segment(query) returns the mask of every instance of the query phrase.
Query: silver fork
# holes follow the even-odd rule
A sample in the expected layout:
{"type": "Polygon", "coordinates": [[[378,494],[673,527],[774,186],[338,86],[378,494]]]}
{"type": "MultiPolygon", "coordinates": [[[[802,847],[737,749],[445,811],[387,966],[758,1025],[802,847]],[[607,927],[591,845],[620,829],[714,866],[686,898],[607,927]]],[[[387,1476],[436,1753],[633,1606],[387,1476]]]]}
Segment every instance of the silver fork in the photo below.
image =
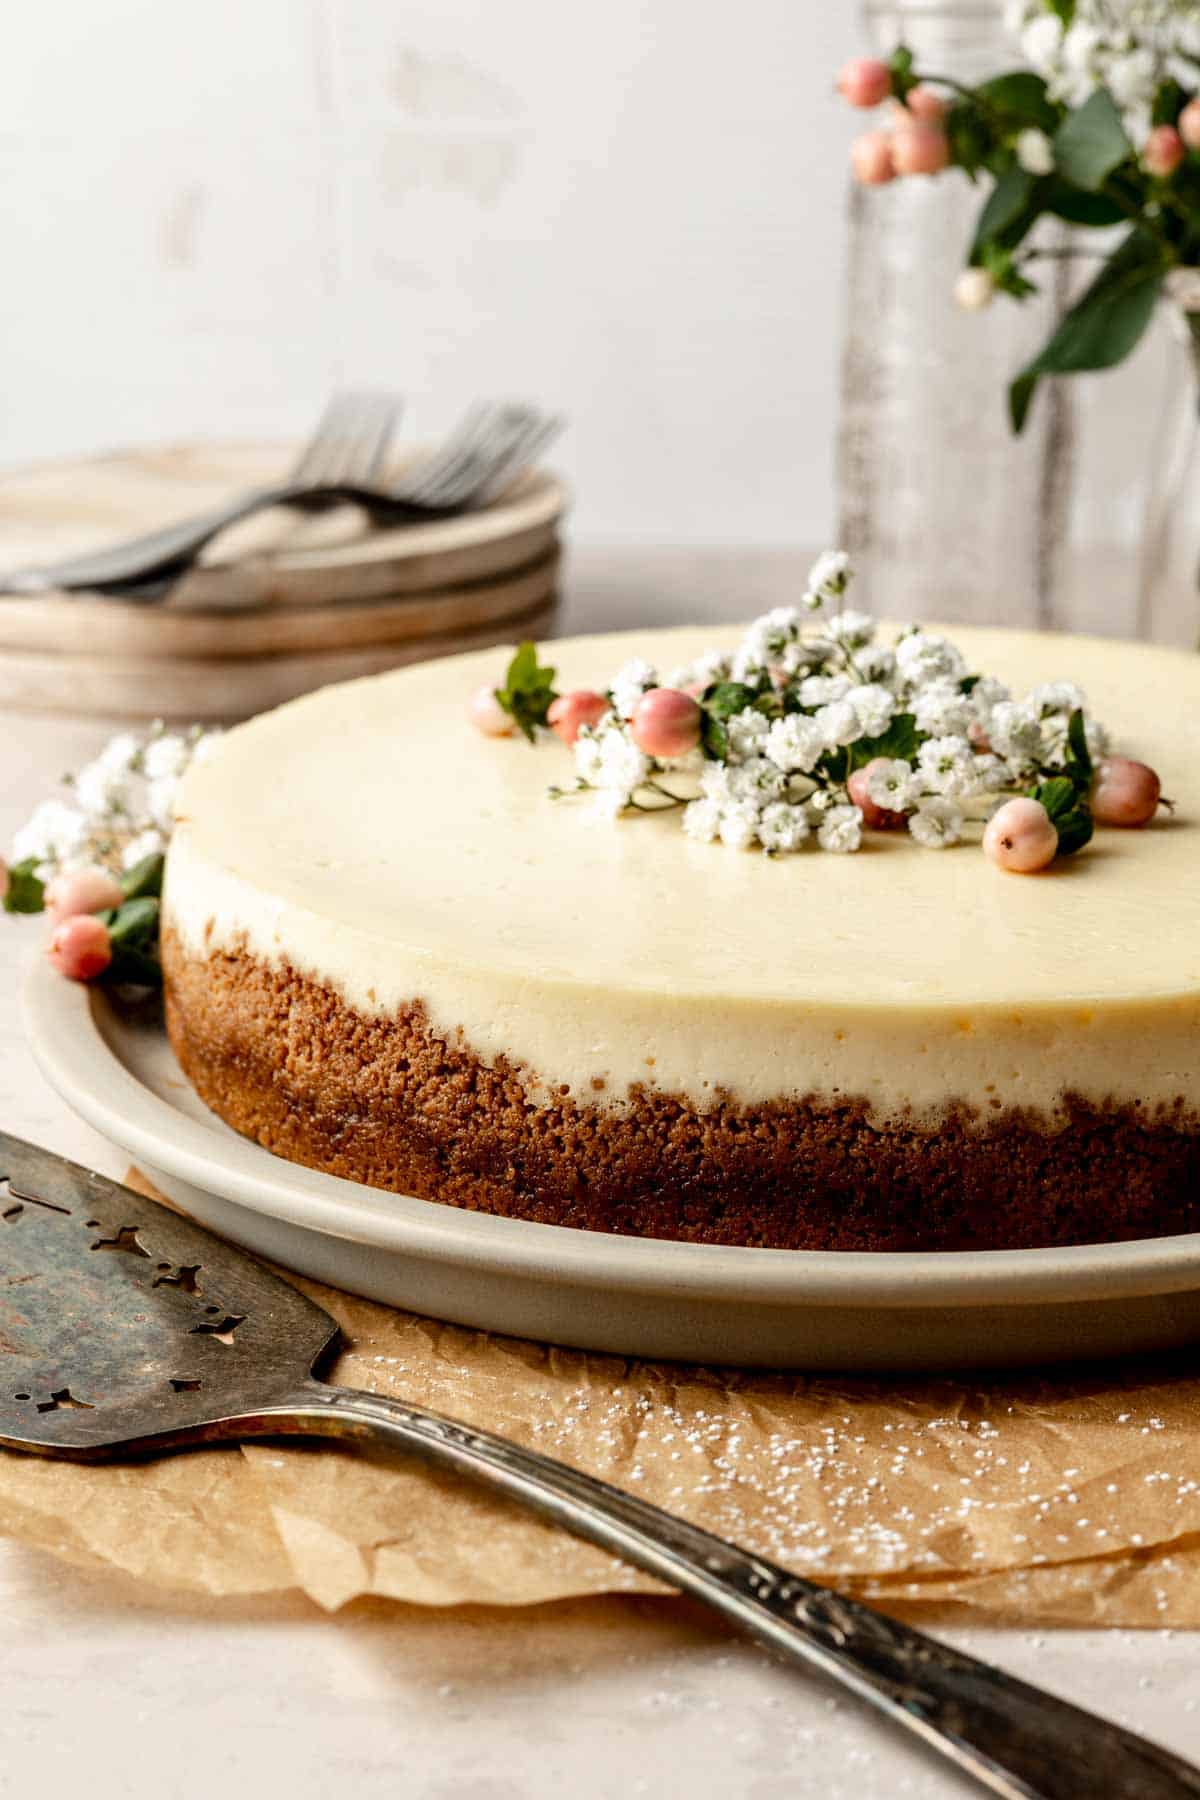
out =
{"type": "Polygon", "coordinates": [[[0,580],[0,590],[18,593],[84,589],[111,589],[130,599],[161,599],[171,579],[183,572],[214,537],[249,515],[273,505],[351,500],[386,518],[408,520],[438,516],[490,497],[531,462],[562,424],[530,408],[505,403],[475,406],[445,446],[409,474],[383,487],[369,477],[378,475],[387,446],[377,413],[370,408],[362,435],[348,426],[349,410],[342,410],[330,431],[322,430],[314,481],[310,464],[305,479],[296,479],[296,471],[279,487],[251,491],[218,508],[104,551],[12,572],[0,580]],[[349,446],[366,447],[369,471],[365,479],[346,461],[349,446]]]}
{"type": "Polygon", "coordinates": [[[285,477],[286,484],[316,488],[344,481],[374,482],[384,467],[402,406],[400,397],[386,391],[364,390],[344,390],[333,395],[320,419],[314,433],[285,477]]]}

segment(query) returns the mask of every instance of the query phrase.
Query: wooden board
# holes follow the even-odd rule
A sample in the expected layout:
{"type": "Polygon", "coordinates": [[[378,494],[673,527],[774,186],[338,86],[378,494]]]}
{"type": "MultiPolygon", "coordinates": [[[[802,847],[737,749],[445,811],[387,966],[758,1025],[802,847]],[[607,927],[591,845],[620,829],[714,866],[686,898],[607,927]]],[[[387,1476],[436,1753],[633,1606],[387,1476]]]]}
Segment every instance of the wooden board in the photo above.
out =
{"type": "Polygon", "coordinates": [[[268,655],[321,653],[415,642],[456,632],[506,627],[506,622],[551,599],[556,591],[560,557],[553,540],[548,553],[532,564],[498,579],[366,600],[342,599],[322,605],[274,606],[227,612],[189,612],[152,605],[135,605],[96,596],[0,597],[0,651],[79,656],[83,649],[97,666],[106,659],[153,660],[257,658],[268,655]]]}
{"type": "MultiPolygon", "coordinates": [[[[545,470],[528,471],[504,498],[461,518],[376,530],[361,509],[346,506],[313,516],[279,508],[256,516],[222,535],[172,594],[169,609],[319,604],[335,600],[375,598],[491,579],[534,561],[548,550],[568,498],[562,482],[545,470]]],[[[235,492],[279,480],[296,454],[296,445],[216,444],[117,452],[94,458],[48,462],[0,479],[0,571],[95,549],[221,503],[235,492]]]]}
{"type": "Polygon", "coordinates": [[[115,718],[232,721],[279,704],[325,684],[375,673],[424,659],[551,634],[558,600],[552,593],[529,610],[472,630],[310,652],[255,656],[158,658],[126,655],[107,658],[84,654],[51,654],[32,651],[0,650],[0,704],[10,708],[115,718]]]}

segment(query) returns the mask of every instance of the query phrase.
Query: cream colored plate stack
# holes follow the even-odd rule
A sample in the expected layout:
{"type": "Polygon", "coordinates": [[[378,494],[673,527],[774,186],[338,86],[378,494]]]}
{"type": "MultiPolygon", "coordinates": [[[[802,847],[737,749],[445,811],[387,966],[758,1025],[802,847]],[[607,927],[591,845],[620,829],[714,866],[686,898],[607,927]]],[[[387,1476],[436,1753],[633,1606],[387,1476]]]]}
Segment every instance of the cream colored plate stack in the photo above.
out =
{"type": "MultiPolygon", "coordinates": [[[[549,635],[555,617],[560,552],[558,526],[568,500],[560,481],[544,471],[532,471],[498,501],[461,518],[381,529],[349,505],[314,516],[277,508],[224,533],[163,603],[137,604],[92,594],[0,595],[0,701],[10,706],[144,718],[236,720],[321,685],[460,650],[549,635]]],[[[0,571],[99,548],[220,503],[234,492],[278,480],[295,454],[292,446],[211,446],[174,448],[43,465],[0,480],[0,571]]]]}

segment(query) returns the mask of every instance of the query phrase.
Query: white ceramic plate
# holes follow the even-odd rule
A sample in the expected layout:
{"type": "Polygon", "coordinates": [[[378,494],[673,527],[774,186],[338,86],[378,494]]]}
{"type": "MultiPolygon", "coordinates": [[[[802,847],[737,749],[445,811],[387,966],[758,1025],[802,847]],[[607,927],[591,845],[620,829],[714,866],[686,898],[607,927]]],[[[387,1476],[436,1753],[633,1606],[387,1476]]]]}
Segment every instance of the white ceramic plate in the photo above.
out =
{"type": "Polygon", "coordinates": [[[1054,1250],[924,1254],[816,1253],[731,1248],[618,1237],[491,1217],[379,1191],[293,1165],[234,1134],[207,1112],[188,1086],[159,1027],[121,1017],[99,992],[64,982],[38,957],[24,993],[28,1039],[44,1073],[76,1112],[123,1148],[169,1197],[224,1235],[307,1275],[378,1300],[467,1325],[617,1354],[786,1368],[900,1369],[1050,1361],[1162,1349],[1200,1340],[1200,1235],[1054,1250]]]}

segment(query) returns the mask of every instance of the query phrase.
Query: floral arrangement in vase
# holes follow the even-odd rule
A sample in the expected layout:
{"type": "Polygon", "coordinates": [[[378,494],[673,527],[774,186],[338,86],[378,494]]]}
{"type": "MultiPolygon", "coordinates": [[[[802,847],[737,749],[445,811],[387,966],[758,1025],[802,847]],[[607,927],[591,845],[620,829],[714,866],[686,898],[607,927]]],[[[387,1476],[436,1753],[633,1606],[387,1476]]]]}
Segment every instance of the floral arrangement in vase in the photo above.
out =
{"type": "Polygon", "coordinates": [[[955,293],[961,307],[984,308],[999,293],[1020,300],[1036,291],[1037,264],[1062,250],[1038,243],[1034,229],[1044,217],[1106,234],[1097,244],[1100,266],[1087,288],[1009,388],[1009,409],[1014,430],[1022,430],[1041,377],[1108,368],[1122,361],[1139,342],[1164,292],[1180,302],[1200,352],[1200,7],[1192,0],[1010,0],[1009,20],[1027,64],[971,86],[918,66],[910,49],[900,43],[887,61],[860,58],[844,65],[838,87],[855,108],[890,107],[886,123],[858,138],[852,150],[855,179],[867,186],[959,168],[983,189],[976,227],[955,293]]]}

